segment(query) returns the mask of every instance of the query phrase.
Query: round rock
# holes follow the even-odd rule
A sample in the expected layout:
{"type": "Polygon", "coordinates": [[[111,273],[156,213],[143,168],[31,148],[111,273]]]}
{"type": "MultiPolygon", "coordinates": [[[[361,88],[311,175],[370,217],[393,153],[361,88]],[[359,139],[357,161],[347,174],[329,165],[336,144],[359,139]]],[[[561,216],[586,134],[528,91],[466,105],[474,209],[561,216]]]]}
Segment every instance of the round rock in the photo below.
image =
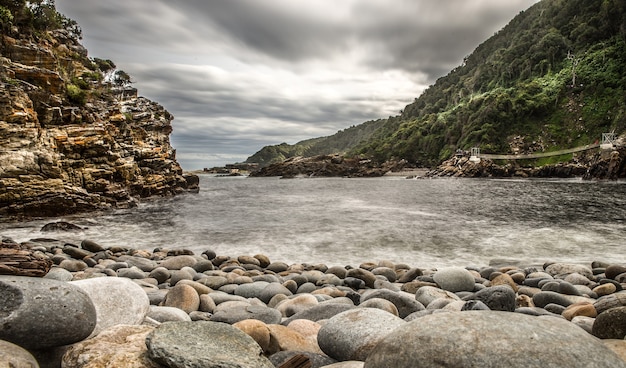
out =
{"type": "Polygon", "coordinates": [[[0,340],[0,367],[7,368],[39,368],[39,365],[36,359],[28,351],[21,347],[7,341],[0,340]]]}
{"type": "Polygon", "coordinates": [[[339,361],[352,360],[357,360],[364,361],[376,345],[388,334],[398,327],[407,323],[394,315],[379,309],[365,308],[356,308],[338,314],[330,319],[321,328],[318,333],[318,343],[323,352],[329,356],[339,361]]]}
{"type": "MultiPolygon", "coordinates": [[[[0,335],[0,339],[8,341],[28,349],[40,349],[67,345],[87,338],[96,326],[97,318],[96,309],[88,294],[80,288],[69,283],[48,279],[17,276],[0,276],[0,335]]],[[[146,294],[140,289],[142,294],[146,294]]]]}
{"type": "Polygon", "coordinates": [[[188,313],[198,310],[200,305],[200,299],[199,295],[193,287],[189,285],[183,284],[178,284],[169,290],[165,298],[163,305],[180,309],[188,313]]]}
{"type": "Polygon", "coordinates": [[[78,287],[84,291],[89,297],[94,304],[97,315],[97,325],[90,336],[94,336],[104,329],[116,325],[137,325],[142,323],[150,308],[150,302],[148,297],[141,287],[129,279],[112,277],[100,277],[71,282],[70,284],[78,287]]]}
{"type": "Polygon", "coordinates": [[[440,288],[451,292],[468,291],[473,291],[475,282],[473,276],[467,269],[459,267],[450,267],[438,270],[433,276],[434,281],[440,288]]]}
{"type": "Polygon", "coordinates": [[[603,339],[618,339],[622,340],[626,335],[626,307],[616,307],[603,312],[596,317],[592,330],[592,334],[597,337],[603,339]]]}
{"type": "Polygon", "coordinates": [[[363,302],[373,298],[379,298],[387,300],[393,303],[397,308],[400,318],[404,318],[410,314],[425,309],[424,305],[418,301],[410,294],[402,292],[394,292],[390,290],[383,289],[379,289],[365,295],[361,300],[363,302]]]}
{"type": "Polygon", "coordinates": [[[467,300],[473,300],[480,301],[486,305],[490,309],[496,311],[506,311],[511,312],[515,311],[516,303],[516,293],[508,286],[500,285],[483,289],[464,299],[467,300]]]}
{"type": "Polygon", "coordinates": [[[263,356],[263,351],[253,338],[235,327],[227,324],[203,321],[193,322],[170,322],[162,324],[147,336],[146,341],[149,357],[158,363],[171,368],[182,368],[195,367],[218,368],[228,367],[239,368],[274,368],[273,364],[263,356]]]}
{"type": "Polygon", "coordinates": [[[262,321],[267,324],[277,324],[281,322],[282,316],[280,312],[275,309],[256,305],[247,305],[238,307],[230,308],[227,310],[222,310],[216,311],[214,315],[211,317],[211,321],[231,324],[248,319],[254,319],[262,321]]]}
{"type": "Polygon", "coordinates": [[[428,315],[398,327],[388,335],[373,349],[364,364],[364,368],[408,368],[417,366],[425,368],[501,367],[514,368],[541,367],[546,368],[575,367],[586,368],[623,368],[626,364],[599,340],[573,324],[561,318],[547,317],[534,317],[523,314],[497,311],[468,311],[455,313],[439,313],[428,315]],[[567,338],[567,344],[563,344],[563,337],[567,338]]]}

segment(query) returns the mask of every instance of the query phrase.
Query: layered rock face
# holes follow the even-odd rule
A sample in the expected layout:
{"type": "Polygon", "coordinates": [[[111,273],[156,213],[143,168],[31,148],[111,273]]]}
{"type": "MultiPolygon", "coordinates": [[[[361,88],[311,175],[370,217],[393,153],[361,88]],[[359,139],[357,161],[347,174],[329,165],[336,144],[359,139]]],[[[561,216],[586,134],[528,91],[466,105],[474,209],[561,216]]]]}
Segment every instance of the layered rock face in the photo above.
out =
{"type": "Polygon", "coordinates": [[[173,117],[161,105],[138,96],[135,89],[103,82],[104,73],[87,56],[87,51],[66,31],[60,30],[48,33],[39,39],[2,36],[0,64],[0,216],[52,216],[98,209],[134,207],[139,197],[172,195],[197,188],[197,178],[185,177],[169,141],[173,117]]]}

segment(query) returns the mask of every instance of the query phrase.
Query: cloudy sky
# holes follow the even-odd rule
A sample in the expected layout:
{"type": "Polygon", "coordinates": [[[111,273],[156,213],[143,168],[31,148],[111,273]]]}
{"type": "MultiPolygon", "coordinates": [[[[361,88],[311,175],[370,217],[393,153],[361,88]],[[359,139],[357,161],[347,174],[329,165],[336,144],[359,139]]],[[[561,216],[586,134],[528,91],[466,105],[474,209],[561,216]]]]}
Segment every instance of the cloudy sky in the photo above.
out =
{"type": "Polygon", "coordinates": [[[175,116],[171,140],[183,169],[191,170],[243,161],[264,146],[286,142],[292,144],[304,139],[334,134],[338,130],[370,120],[395,115],[437,79],[459,64],[479,44],[504,26],[518,13],[534,4],[537,0],[180,0],[56,0],[57,10],[79,23],[83,31],[83,42],[90,56],[113,60],[119,68],[130,74],[141,95],[159,102],[175,116]]]}

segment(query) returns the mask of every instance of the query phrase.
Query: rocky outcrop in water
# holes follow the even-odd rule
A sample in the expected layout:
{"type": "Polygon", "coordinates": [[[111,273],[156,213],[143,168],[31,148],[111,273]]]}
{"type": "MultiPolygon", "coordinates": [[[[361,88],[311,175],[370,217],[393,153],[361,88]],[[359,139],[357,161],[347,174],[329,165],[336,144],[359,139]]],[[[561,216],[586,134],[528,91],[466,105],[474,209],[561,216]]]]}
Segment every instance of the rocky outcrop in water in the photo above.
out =
{"type": "Polygon", "coordinates": [[[381,165],[378,165],[369,160],[362,160],[358,158],[349,158],[339,155],[322,155],[311,157],[293,157],[279,163],[272,164],[250,174],[250,176],[264,177],[279,176],[284,178],[305,177],[377,177],[385,175],[388,171],[396,171],[402,169],[406,163],[405,161],[395,162],[387,162],[381,165]]]}
{"type": "Polygon", "coordinates": [[[49,31],[41,36],[22,36],[15,29],[1,36],[0,79],[0,216],[52,216],[98,209],[125,208],[136,205],[137,198],[172,195],[197,188],[197,179],[185,176],[175,157],[175,151],[169,143],[173,117],[159,104],[137,95],[137,91],[129,86],[107,82],[102,67],[87,57],[87,51],[70,32],[63,30],[49,31]]]}
{"type": "Polygon", "coordinates": [[[620,148],[615,150],[594,153],[590,155],[578,157],[576,160],[537,167],[524,167],[509,163],[500,166],[490,159],[482,159],[478,162],[471,162],[468,157],[453,157],[427,173],[427,177],[459,177],[482,178],[491,177],[554,178],[570,178],[579,177],[590,180],[595,179],[606,179],[613,180],[626,178],[626,148],[620,148]]]}

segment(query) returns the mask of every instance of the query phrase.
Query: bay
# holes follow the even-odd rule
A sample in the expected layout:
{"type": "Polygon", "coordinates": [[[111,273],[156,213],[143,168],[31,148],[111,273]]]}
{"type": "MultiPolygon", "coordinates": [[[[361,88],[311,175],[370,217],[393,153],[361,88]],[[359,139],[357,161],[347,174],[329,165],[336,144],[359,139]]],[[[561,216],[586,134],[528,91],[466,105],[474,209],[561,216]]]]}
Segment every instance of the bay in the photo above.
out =
{"type": "Polygon", "coordinates": [[[620,181],[468,179],[428,179],[412,180],[396,177],[353,179],[337,178],[279,179],[273,178],[220,177],[201,175],[200,193],[142,202],[138,208],[15,223],[0,223],[0,235],[19,241],[44,237],[79,243],[83,239],[90,239],[106,246],[118,245],[151,250],[158,247],[190,249],[197,253],[210,249],[227,256],[266,254],[272,261],[357,266],[361,263],[388,260],[416,267],[469,266],[484,266],[502,259],[527,265],[555,261],[586,263],[597,260],[626,264],[626,182],[620,181]],[[44,224],[58,220],[68,221],[87,228],[75,233],[44,233],[39,230],[44,224]]]}

